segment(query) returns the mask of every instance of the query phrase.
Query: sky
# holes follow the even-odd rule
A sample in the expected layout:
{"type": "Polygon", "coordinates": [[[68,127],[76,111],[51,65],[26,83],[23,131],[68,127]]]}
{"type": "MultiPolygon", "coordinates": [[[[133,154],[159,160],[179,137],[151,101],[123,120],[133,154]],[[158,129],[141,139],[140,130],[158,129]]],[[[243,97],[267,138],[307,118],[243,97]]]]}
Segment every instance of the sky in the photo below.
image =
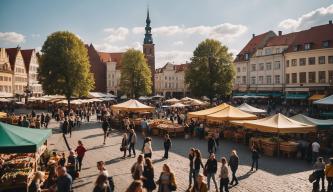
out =
{"type": "Polygon", "coordinates": [[[333,18],[333,0],[327,0],[28,0],[0,0],[0,47],[14,47],[18,45],[23,48],[33,48],[40,50],[48,35],[56,31],[71,31],[88,44],[92,43],[97,50],[109,52],[122,52],[129,48],[142,49],[147,8],[149,6],[153,38],[155,45],[156,67],[161,67],[168,62],[179,64],[189,61],[194,50],[200,42],[207,38],[216,39],[228,47],[230,52],[236,56],[251,38],[253,33],[257,35],[271,30],[277,33],[281,31],[285,33],[307,29],[312,26],[325,24],[333,18]]]}

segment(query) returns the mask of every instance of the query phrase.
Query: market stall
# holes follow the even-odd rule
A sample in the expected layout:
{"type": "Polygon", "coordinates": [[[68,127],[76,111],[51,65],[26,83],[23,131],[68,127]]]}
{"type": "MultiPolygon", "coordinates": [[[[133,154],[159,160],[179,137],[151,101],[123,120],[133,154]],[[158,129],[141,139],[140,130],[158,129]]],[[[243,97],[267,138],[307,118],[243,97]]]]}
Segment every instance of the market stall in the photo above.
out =
{"type": "Polygon", "coordinates": [[[297,152],[297,143],[291,140],[287,141],[282,141],[280,137],[283,134],[287,134],[298,133],[303,134],[316,132],[315,126],[299,122],[289,118],[279,113],[275,115],[261,119],[255,120],[249,120],[241,122],[240,121],[236,122],[230,122],[240,125],[249,130],[260,132],[273,134],[273,136],[269,138],[265,137],[264,138],[260,137],[255,137],[250,139],[250,146],[254,145],[263,151],[265,155],[272,156],[275,154],[279,154],[281,150],[281,152],[286,154],[289,156],[297,152]]]}
{"type": "Polygon", "coordinates": [[[207,109],[194,112],[190,112],[188,113],[188,117],[189,119],[194,118],[202,119],[206,119],[206,116],[217,112],[220,111],[229,106],[228,104],[224,103],[222,104],[212,108],[207,109]]]}
{"type": "Polygon", "coordinates": [[[1,169],[0,180],[0,189],[4,190],[7,189],[27,189],[31,182],[34,174],[38,169],[38,162],[41,156],[46,149],[46,142],[47,138],[51,135],[52,131],[49,129],[44,130],[30,129],[22,127],[19,127],[3,123],[0,123],[0,158],[4,160],[4,164],[1,169]]]}
{"type": "Polygon", "coordinates": [[[148,124],[149,126],[152,130],[152,134],[155,135],[159,135],[164,136],[167,132],[170,136],[174,136],[184,134],[184,127],[169,120],[163,119],[153,119],[155,120],[150,120],[148,124]]]}
{"type": "Polygon", "coordinates": [[[256,114],[264,113],[268,112],[266,110],[260,109],[252,106],[246,103],[244,103],[239,106],[237,108],[245,112],[256,114]]]}
{"type": "Polygon", "coordinates": [[[119,104],[113,105],[112,105],[111,109],[116,111],[120,111],[137,112],[152,112],[156,109],[155,108],[144,104],[134,99],[131,99],[127,101],[119,104]]]}
{"type": "Polygon", "coordinates": [[[207,120],[210,121],[220,122],[234,120],[250,120],[257,119],[257,116],[240,110],[239,109],[232,106],[227,106],[227,107],[218,112],[207,115],[207,120]]]}
{"type": "Polygon", "coordinates": [[[171,98],[173,99],[169,99],[164,102],[169,103],[176,103],[181,101],[175,98],[171,98]]]}

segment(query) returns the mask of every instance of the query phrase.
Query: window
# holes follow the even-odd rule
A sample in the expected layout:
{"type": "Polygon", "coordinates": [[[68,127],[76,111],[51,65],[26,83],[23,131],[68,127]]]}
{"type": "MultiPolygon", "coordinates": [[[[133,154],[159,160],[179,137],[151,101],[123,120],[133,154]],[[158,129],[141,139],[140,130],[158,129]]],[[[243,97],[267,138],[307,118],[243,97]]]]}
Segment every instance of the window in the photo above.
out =
{"type": "Polygon", "coordinates": [[[169,78],[169,81],[171,81],[171,75],[169,78]]]}
{"type": "Polygon", "coordinates": [[[330,84],[333,84],[333,70],[329,71],[328,72],[328,80],[330,84]]]}
{"type": "Polygon", "coordinates": [[[301,47],[301,45],[294,45],[293,50],[295,51],[299,51],[301,47]]]}
{"type": "Polygon", "coordinates": [[[259,79],[258,82],[259,80],[258,84],[263,84],[263,76],[259,76],[259,79]]]}
{"type": "Polygon", "coordinates": [[[306,72],[301,72],[300,71],[299,76],[300,83],[306,83],[306,72]]]}
{"type": "Polygon", "coordinates": [[[286,84],[289,84],[290,82],[290,74],[286,74],[286,84]]]}
{"type": "Polygon", "coordinates": [[[246,76],[242,76],[242,84],[246,84],[246,76]]]}
{"type": "Polygon", "coordinates": [[[275,71],[276,70],[280,69],[280,61],[275,61],[274,66],[275,71]]]}
{"type": "Polygon", "coordinates": [[[297,83],[297,73],[292,73],[292,83],[297,83]]]}
{"type": "Polygon", "coordinates": [[[265,51],[265,55],[270,55],[272,52],[271,48],[266,48],[265,51]]]}
{"type": "Polygon", "coordinates": [[[281,53],[280,48],[276,48],[276,54],[277,54],[281,53]]]}
{"type": "Polygon", "coordinates": [[[169,88],[171,88],[171,83],[169,83],[169,88]]]}
{"type": "Polygon", "coordinates": [[[280,84],[280,75],[275,75],[275,84],[280,84]]]}
{"type": "Polygon", "coordinates": [[[323,41],[322,46],[324,48],[328,48],[329,46],[329,41],[323,41]]]}
{"type": "Polygon", "coordinates": [[[316,81],[316,72],[310,72],[308,73],[309,79],[309,83],[315,83],[316,81]]]}
{"type": "Polygon", "coordinates": [[[319,71],[318,74],[319,79],[319,83],[326,83],[326,71],[319,71]]]}
{"type": "Polygon", "coordinates": [[[328,62],[329,64],[333,64],[333,56],[328,56],[328,62]]]}
{"type": "Polygon", "coordinates": [[[304,46],[304,50],[310,50],[311,48],[311,43],[306,43],[304,46]]]}
{"type": "Polygon", "coordinates": [[[299,61],[299,65],[302,66],[306,65],[306,58],[300,58],[299,61]]]}
{"type": "Polygon", "coordinates": [[[297,60],[296,59],[292,59],[291,62],[291,66],[297,66],[297,60]]]}
{"type": "Polygon", "coordinates": [[[309,65],[314,65],[315,63],[315,57],[309,57],[308,60],[309,65]]]}
{"type": "Polygon", "coordinates": [[[256,77],[251,77],[251,84],[256,84],[256,77]]]}
{"type": "Polygon", "coordinates": [[[252,64],[251,67],[251,71],[256,71],[256,64],[252,64]]]}
{"type": "Polygon", "coordinates": [[[271,78],[271,76],[266,76],[266,82],[267,84],[271,84],[272,83],[271,78]]]}
{"type": "Polygon", "coordinates": [[[167,80],[167,76],[165,76],[165,80],[167,80]]]}
{"type": "Polygon", "coordinates": [[[237,72],[240,72],[240,67],[237,67],[237,72]]]}
{"type": "Polygon", "coordinates": [[[236,79],[236,83],[239,84],[240,82],[240,76],[237,76],[236,79]]]}
{"type": "Polygon", "coordinates": [[[286,67],[289,67],[289,60],[287,60],[286,63],[286,67]]]}
{"type": "Polygon", "coordinates": [[[259,71],[264,71],[264,63],[260,63],[259,66],[259,71]]]}
{"type": "Polygon", "coordinates": [[[249,60],[249,54],[247,52],[244,57],[245,57],[245,60],[249,60]]]}
{"type": "Polygon", "coordinates": [[[269,62],[270,63],[266,63],[266,70],[271,70],[271,63],[269,62]]]}
{"type": "Polygon", "coordinates": [[[242,70],[244,72],[246,72],[246,67],[243,67],[242,70]]]}
{"type": "Polygon", "coordinates": [[[319,64],[325,64],[325,56],[319,56],[318,59],[319,64]]]}
{"type": "Polygon", "coordinates": [[[168,86],[168,85],[165,81],[165,88],[169,87],[168,86]]]}

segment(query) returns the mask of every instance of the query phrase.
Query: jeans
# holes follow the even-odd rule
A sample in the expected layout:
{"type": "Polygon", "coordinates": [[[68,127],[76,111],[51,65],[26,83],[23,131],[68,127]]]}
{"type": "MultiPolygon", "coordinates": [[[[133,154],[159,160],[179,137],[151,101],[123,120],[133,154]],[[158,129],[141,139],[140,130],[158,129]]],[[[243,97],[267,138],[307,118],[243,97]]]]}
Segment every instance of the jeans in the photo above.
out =
{"type": "Polygon", "coordinates": [[[78,166],[80,172],[81,170],[81,169],[83,157],[77,157],[78,162],[78,166]]]}
{"type": "Polygon", "coordinates": [[[228,187],[229,179],[227,178],[221,178],[220,183],[220,192],[226,191],[224,192],[229,192],[228,187]]]}
{"type": "Polygon", "coordinates": [[[135,157],[135,155],[136,155],[134,146],[135,144],[134,143],[130,143],[128,151],[129,151],[129,156],[131,156],[131,148],[135,157]]]}
{"type": "Polygon", "coordinates": [[[327,177],[328,184],[327,188],[327,192],[333,192],[333,177],[327,177]]]}
{"type": "Polygon", "coordinates": [[[165,150],[164,154],[164,158],[168,159],[168,156],[169,148],[164,148],[164,152],[165,150]]]}
{"type": "Polygon", "coordinates": [[[314,183],[313,182],[313,187],[314,191],[319,191],[320,185],[320,180],[322,180],[322,189],[326,188],[325,187],[325,175],[324,170],[317,170],[316,172],[315,170],[316,179],[314,183]]]}
{"type": "Polygon", "coordinates": [[[254,166],[255,164],[256,166],[256,170],[258,170],[258,159],[252,159],[252,163],[251,170],[253,170],[254,166]]]}
{"type": "Polygon", "coordinates": [[[233,184],[235,180],[236,184],[238,184],[238,180],[236,176],[236,173],[237,169],[231,169],[232,173],[232,179],[230,183],[233,184]]]}
{"type": "Polygon", "coordinates": [[[194,172],[193,168],[190,168],[189,173],[189,185],[192,185],[192,181],[194,177],[194,172]]]}
{"type": "Polygon", "coordinates": [[[215,177],[215,173],[207,173],[207,180],[208,190],[210,190],[210,183],[211,177],[213,181],[215,186],[215,189],[218,189],[217,183],[215,177]]]}

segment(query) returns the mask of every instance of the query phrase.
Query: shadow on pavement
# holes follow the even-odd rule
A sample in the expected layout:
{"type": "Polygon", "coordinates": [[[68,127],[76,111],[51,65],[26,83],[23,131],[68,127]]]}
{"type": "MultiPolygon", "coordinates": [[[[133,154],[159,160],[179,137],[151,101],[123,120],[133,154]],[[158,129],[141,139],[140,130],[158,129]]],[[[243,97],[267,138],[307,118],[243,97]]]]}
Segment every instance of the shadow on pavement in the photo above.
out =
{"type": "Polygon", "coordinates": [[[123,160],[126,160],[121,157],[117,157],[117,158],[106,161],[105,160],[105,165],[108,165],[119,162],[123,160]]]}
{"type": "Polygon", "coordinates": [[[102,136],[105,134],[103,133],[99,134],[96,134],[87,136],[82,138],[83,139],[88,139],[96,137],[102,136]]]}

